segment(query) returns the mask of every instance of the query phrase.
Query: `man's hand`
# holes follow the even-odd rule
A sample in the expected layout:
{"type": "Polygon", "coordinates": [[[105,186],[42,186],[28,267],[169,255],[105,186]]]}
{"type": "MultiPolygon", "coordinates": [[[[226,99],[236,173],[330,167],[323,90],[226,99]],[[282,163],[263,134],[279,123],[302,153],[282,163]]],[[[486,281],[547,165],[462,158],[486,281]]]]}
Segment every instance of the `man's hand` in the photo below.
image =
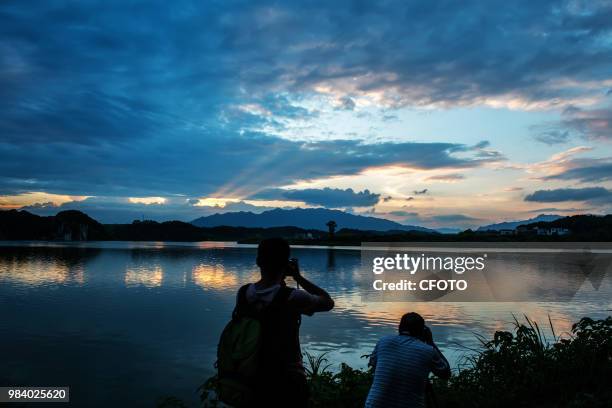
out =
{"type": "Polygon", "coordinates": [[[296,258],[291,258],[289,261],[285,272],[285,276],[289,276],[294,278],[295,279],[299,277],[300,277],[300,273],[298,261],[296,258]]]}
{"type": "Polygon", "coordinates": [[[321,298],[321,302],[319,304],[312,312],[327,311],[331,310],[334,306],[334,301],[326,291],[308,280],[301,275],[297,259],[293,258],[289,262],[284,276],[291,276],[304,290],[312,295],[315,295],[321,298]]]}
{"type": "Polygon", "coordinates": [[[446,379],[450,378],[451,374],[450,365],[445,357],[434,342],[432,333],[429,327],[425,326],[423,332],[424,341],[428,344],[433,346],[436,355],[434,358],[434,368],[432,369],[433,373],[442,379],[446,379]]]}
{"type": "Polygon", "coordinates": [[[422,340],[426,343],[430,345],[432,345],[434,344],[433,340],[433,336],[431,331],[429,327],[425,326],[424,325],[423,332],[423,338],[422,340]]]}

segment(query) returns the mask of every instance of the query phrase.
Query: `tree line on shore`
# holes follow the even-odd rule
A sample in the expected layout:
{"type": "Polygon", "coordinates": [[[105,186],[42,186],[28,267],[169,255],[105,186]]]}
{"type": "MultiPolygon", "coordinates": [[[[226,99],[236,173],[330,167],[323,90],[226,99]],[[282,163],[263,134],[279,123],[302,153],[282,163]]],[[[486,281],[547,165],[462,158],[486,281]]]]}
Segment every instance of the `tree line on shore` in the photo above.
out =
{"type": "Polygon", "coordinates": [[[612,215],[599,216],[589,215],[581,215],[566,217],[550,222],[542,222],[531,224],[526,227],[541,228],[563,228],[572,232],[566,235],[536,235],[532,234],[502,235],[494,231],[476,231],[468,230],[454,234],[444,234],[421,231],[370,231],[342,228],[332,233],[327,229],[332,220],[319,229],[307,229],[291,226],[260,228],[227,226],[199,227],[189,223],[178,221],[159,222],[147,220],[136,220],[129,224],[102,224],[82,212],[74,210],[63,211],[54,216],[38,216],[27,211],[9,210],[0,212],[0,240],[38,240],[81,241],[104,240],[135,241],[235,241],[246,243],[256,243],[265,238],[272,237],[282,237],[289,240],[292,244],[345,245],[358,245],[362,242],[398,242],[431,241],[445,242],[460,241],[485,241],[508,242],[525,241],[564,242],[581,241],[612,241],[612,215]]]}

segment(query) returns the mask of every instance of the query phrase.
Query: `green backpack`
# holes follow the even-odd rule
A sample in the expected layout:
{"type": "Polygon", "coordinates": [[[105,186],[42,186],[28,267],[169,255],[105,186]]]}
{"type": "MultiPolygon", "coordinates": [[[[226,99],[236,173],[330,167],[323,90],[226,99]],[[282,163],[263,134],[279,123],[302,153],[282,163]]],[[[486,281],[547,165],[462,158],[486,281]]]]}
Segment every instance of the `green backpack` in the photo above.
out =
{"type": "Polygon", "coordinates": [[[238,301],[231,320],[226,326],[221,335],[217,352],[218,388],[218,400],[235,407],[252,406],[257,379],[261,374],[260,362],[265,359],[266,350],[276,346],[272,344],[264,344],[264,330],[268,331],[267,336],[277,336],[271,332],[269,319],[274,317],[274,313],[288,300],[291,289],[287,288],[281,288],[271,303],[262,310],[257,311],[254,305],[248,305],[246,301],[246,292],[248,284],[240,288],[238,295],[238,301]]]}
{"type": "Polygon", "coordinates": [[[232,319],[226,326],[222,333],[218,347],[217,366],[219,375],[218,390],[219,400],[233,406],[240,407],[249,405],[253,398],[253,384],[257,375],[259,359],[259,352],[261,345],[261,337],[262,329],[260,321],[251,317],[238,317],[232,319]]]}

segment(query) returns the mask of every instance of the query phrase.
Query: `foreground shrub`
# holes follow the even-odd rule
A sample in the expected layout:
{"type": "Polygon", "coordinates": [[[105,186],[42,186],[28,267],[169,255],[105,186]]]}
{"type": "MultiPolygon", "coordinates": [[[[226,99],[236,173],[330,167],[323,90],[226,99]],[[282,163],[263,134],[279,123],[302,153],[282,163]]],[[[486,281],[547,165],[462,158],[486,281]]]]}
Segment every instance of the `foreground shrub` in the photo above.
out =
{"type": "Polygon", "coordinates": [[[610,406],[612,369],[612,317],[602,320],[582,319],[572,327],[571,337],[567,339],[557,339],[551,324],[553,340],[549,343],[537,324],[526,318],[526,324],[516,323],[514,333],[501,331],[495,333],[493,340],[483,342],[483,350],[471,358],[467,368],[460,371],[447,382],[434,381],[440,406],[467,407],[583,407],[610,406]]]}
{"type": "MultiPolygon", "coordinates": [[[[563,339],[557,337],[551,323],[552,339],[548,340],[536,323],[527,318],[524,324],[515,321],[514,332],[500,331],[495,333],[492,340],[482,340],[482,350],[468,358],[465,365],[447,381],[433,380],[433,387],[437,407],[565,407],[569,408],[590,407],[609,407],[612,400],[612,316],[602,320],[582,319],[572,327],[571,336],[563,339]]],[[[311,407],[346,408],[363,407],[373,376],[372,370],[356,370],[343,363],[336,374],[329,370],[330,365],[325,355],[314,357],[306,352],[308,380],[311,388],[311,407]]],[[[214,376],[201,387],[203,406],[218,406],[214,396],[216,381],[214,376]]]]}
{"type": "Polygon", "coordinates": [[[346,364],[341,363],[339,372],[334,374],[328,369],[329,365],[322,367],[327,361],[324,355],[314,358],[307,352],[307,373],[311,396],[311,404],[312,408],[334,407],[342,408],[363,407],[373,378],[373,373],[370,369],[366,371],[354,369],[346,364]]]}

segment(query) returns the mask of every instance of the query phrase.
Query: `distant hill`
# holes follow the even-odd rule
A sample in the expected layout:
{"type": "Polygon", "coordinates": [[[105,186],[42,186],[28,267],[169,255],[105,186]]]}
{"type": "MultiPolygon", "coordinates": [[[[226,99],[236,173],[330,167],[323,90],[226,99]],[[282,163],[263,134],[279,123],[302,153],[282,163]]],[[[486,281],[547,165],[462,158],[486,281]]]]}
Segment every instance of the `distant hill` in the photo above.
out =
{"type": "Polygon", "coordinates": [[[320,239],[328,233],[315,230],[307,230],[295,227],[259,228],[225,227],[202,228],[191,224],[179,221],[158,222],[147,220],[142,221],[137,220],[129,224],[101,224],[84,213],[74,210],[63,211],[53,216],[39,216],[23,210],[0,211],[0,240],[86,241],[91,240],[152,241],[204,241],[217,240],[238,241],[248,239],[257,241],[264,238],[280,236],[289,239],[320,239]]]}
{"type": "Polygon", "coordinates": [[[54,216],[39,216],[25,211],[10,210],[6,211],[0,211],[0,240],[60,240],[73,241],[104,240],[109,238],[104,226],[80,211],[72,210],[62,211],[54,216]]]}
{"type": "Polygon", "coordinates": [[[130,224],[109,224],[105,226],[112,239],[127,241],[224,241],[235,241],[252,240],[256,242],[264,238],[281,237],[288,239],[298,239],[307,237],[319,238],[327,234],[319,231],[310,231],[294,227],[260,228],[231,227],[223,226],[207,228],[203,227],[198,227],[192,224],[179,221],[158,222],[154,221],[141,221],[137,220],[130,224]]]}
{"type": "Polygon", "coordinates": [[[290,209],[281,209],[277,208],[257,214],[250,212],[238,212],[218,213],[193,220],[192,224],[202,227],[233,226],[237,227],[262,228],[292,226],[307,229],[326,230],[326,223],[332,219],[336,222],[339,229],[344,228],[361,230],[380,231],[398,230],[403,231],[415,231],[435,233],[435,231],[424,227],[409,225],[405,225],[389,220],[373,217],[356,215],[341,211],[321,208],[304,209],[300,208],[290,209]]]}
{"type": "Polygon", "coordinates": [[[477,229],[477,231],[497,231],[506,229],[511,230],[515,229],[519,226],[524,225],[540,222],[551,222],[561,218],[564,218],[560,216],[552,214],[541,214],[533,218],[525,220],[514,221],[504,222],[482,226],[477,229]]]}
{"type": "MultiPolygon", "coordinates": [[[[443,234],[421,227],[407,226],[376,218],[357,216],[339,211],[324,210],[318,214],[318,223],[316,228],[302,228],[295,226],[253,227],[241,226],[222,226],[202,227],[179,221],[158,222],[137,220],[129,224],[101,224],[85,214],[76,210],[63,211],[53,216],[38,216],[25,211],[10,210],[0,212],[0,240],[40,240],[63,241],[117,240],[128,241],[236,241],[246,243],[256,243],[265,238],[272,237],[284,237],[294,244],[319,245],[357,245],[362,242],[466,241],[500,241],[504,242],[517,241],[612,241],[612,215],[601,216],[583,215],[561,218],[549,222],[541,221],[528,224],[528,228],[564,228],[569,230],[569,234],[559,235],[540,235],[536,233],[527,233],[507,235],[491,230],[473,231],[469,230],[454,234],[443,234]],[[335,220],[339,227],[334,237],[330,237],[320,226],[331,219],[335,220]],[[343,226],[349,221],[361,224],[362,228],[348,228],[343,226]]],[[[291,210],[282,210],[283,217],[296,213],[291,210]]],[[[256,215],[251,213],[237,213],[246,218],[256,215]]],[[[286,223],[293,223],[292,219],[286,223]]]]}
{"type": "Polygon", "coordinates": [[[105,227],[112,239],[126,241],[184,241],[189,242],[210,240],[204,230],[188,223],[177,221],[158,222],[147,220],[142,221],[136,220],[130,224],[107,224],[105,227]]]}

